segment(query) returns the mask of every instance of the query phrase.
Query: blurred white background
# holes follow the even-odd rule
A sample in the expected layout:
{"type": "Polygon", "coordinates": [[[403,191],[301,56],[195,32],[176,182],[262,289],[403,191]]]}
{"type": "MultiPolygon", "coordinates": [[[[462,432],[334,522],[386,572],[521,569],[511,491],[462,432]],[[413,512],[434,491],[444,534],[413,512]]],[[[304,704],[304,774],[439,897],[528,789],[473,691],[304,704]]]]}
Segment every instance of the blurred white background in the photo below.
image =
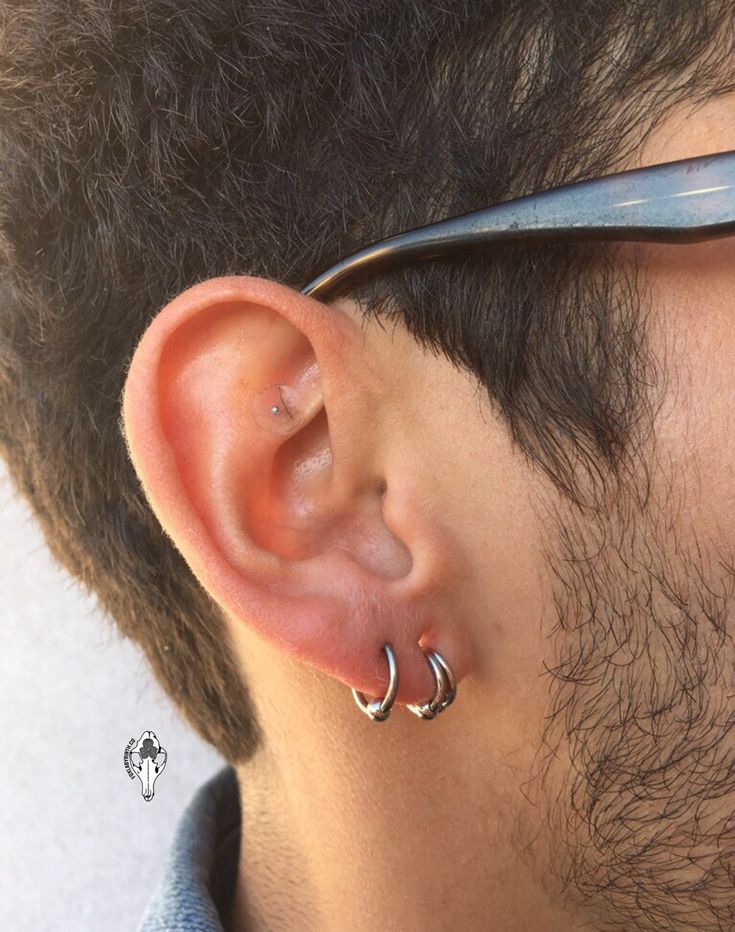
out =
{"type": "Polygon", "coordinates": [[[0,463],[0,728],[3,732],[0,771],[0,929],[27,932],[94,930],[129,932],[136,928],[148,899],[160,879],[177,820],[198,786],[224,764],[215,752],[192,734],[160,691],[135,647],[120,640],[89,598],[52,561],[25,504],[17,499],[0,463]],[[122,762],[126,742],[150,728],[168,752],[167,767],[155,784],[155,796],[148,804],[142,798],[140,780],[130,780],[122,762]]]}

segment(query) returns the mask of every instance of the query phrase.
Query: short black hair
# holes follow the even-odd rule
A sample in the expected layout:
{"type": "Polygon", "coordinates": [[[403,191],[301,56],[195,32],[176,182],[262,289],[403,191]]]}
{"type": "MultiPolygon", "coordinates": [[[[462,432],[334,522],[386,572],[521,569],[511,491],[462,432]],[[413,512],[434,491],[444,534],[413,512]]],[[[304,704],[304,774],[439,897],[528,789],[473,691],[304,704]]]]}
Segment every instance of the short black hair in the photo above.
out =
{"type": "MultiPolygon", "coordinates": [[[[34,507],[55,557],[92,592],[124,632],[141,645],[162,683],[199,732],[233,762],[248,759],[260,742],[259,728],[227,642],[223,619],[153,518],[127,457],[119,425],[121,393],[131,352],[154,315],[173,295],[209,276],[248,272],[300,287],[326,266],[369,241],[421,224],[555,184],[606,173],[630,159],[644,138],[677,104],[702,101],[733,89],[732,2],[664,0],[375,0],[151,0],[124,2],[27,0],[0,4],[0,442],[14,482],[34,507]]],[[[620,272],[611,247],[543,245],[427,262],[382,275],[354,292],[366,311],[400,320],[418,340],[477,375],[521,451],[574,500],[580,466],[604,479],[619,472],[645,419],[651,362],[635,277],[620,272]]]]}

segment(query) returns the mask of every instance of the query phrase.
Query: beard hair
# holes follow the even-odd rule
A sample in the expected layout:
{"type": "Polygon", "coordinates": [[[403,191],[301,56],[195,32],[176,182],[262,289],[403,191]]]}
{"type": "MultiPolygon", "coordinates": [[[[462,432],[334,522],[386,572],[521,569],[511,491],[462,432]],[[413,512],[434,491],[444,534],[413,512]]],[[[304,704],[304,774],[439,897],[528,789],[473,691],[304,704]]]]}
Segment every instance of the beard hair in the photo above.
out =
{"type": "Polygon", "coordinates": [[[685,511],[686,483],[672,466],[656,471],[658,494],[651,494],[650,473],[646,472],[646,496],[629,491],[593,508],[546,503],[545,520],[552,529],[545,555],[553,598],[553,622],[549,637],[552,662],[544,664],[549,690],[548,713],[529,784],[540,790],[547,840],[545,888],[588,923],[585,928],[609,932],[665,929],[677,932],[735,929],[735,650],[728,622],[735,584],[733,559],[726,560],[711,531],[699,534],[685,511]]]}

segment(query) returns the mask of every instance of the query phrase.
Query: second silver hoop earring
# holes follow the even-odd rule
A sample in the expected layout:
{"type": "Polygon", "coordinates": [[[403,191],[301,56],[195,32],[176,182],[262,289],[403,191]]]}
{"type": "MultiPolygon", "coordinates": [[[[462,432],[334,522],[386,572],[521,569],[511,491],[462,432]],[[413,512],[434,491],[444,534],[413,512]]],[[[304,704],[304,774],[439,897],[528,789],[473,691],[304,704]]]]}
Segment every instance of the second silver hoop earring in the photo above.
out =
{"type": "Polygon", "coordinates": [[[435,693],[431,699],[419,704],[410,704],[406,707],[412,712],[423,719],[432,719],[440,712],[445,710],[454,700],[456,696],[456,680],[450,667],[437,651],[431,650],[424,653],[434,675],[436,683],[435,693]]]}
{"type": "MultiPolygon", "coordinates": [[[[437,651],[431,650],[424,654],[434,675],[436,686],[433,696],[428,700],[419,704],[408,704],[406,708],[424,720],[433,719],[440,712],[445,710],[455,699],[457,690],[455,677],[450,667],[437,651]]],[[[389,686],[385,696],[381,699],[367,700],[363,693],[353,688],[352,693],[359,708],[374,721],[385,721],[389,716],[397,694],[399,678],[397,665],[392,645],[387,643],[382,646],[389,665],[389,686]]]]}

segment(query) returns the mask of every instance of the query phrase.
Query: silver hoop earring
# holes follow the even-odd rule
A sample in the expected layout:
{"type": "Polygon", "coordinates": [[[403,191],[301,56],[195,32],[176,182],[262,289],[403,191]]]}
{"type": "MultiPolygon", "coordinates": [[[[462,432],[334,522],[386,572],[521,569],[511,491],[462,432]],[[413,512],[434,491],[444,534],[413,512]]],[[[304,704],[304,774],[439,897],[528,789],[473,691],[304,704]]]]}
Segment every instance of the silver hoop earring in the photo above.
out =
{"type": "Polygon", "coordinates": [[[389,688],[383,699],[367,700],[363,693],[353,688],[352,693],[359,708],[374,721],[384,721],[389,717],[398,689],[398,670],[392,645],[386,643],[383,648],[387,658],[389,670],[389,688]]]}
{"type": "MultiPolygon", "coordinates": [[[[409,704],[406,708],[423,719],[431,719],[444,710],[453,702],[456,696],[456,680],[450,667],[437,651],[432,650],[424,653],[436,679],[436,689],[431,699],[419,704],[409,704]]],[[[363,693],[353,688],[352,693],[359,708],[374,721],[385,721],[389,716],[397,694],[399,678],[397,664],[392,646],[386,643],[383,647],[389,665],[389,686],[386,695],[381,699],[367,700],[363,693]]]]}
{"type": "Polygon", "coordinates": [[[456,696],[456,680],[450,667],[437,651],[430,649],[425,655],[435,677],[436,687],[434,695],[431,699],[419,704],[408,704],[406,708],[421,718],[426,720],[433,719],[438,714],[446,709],[454,700],[456,696]]]}

